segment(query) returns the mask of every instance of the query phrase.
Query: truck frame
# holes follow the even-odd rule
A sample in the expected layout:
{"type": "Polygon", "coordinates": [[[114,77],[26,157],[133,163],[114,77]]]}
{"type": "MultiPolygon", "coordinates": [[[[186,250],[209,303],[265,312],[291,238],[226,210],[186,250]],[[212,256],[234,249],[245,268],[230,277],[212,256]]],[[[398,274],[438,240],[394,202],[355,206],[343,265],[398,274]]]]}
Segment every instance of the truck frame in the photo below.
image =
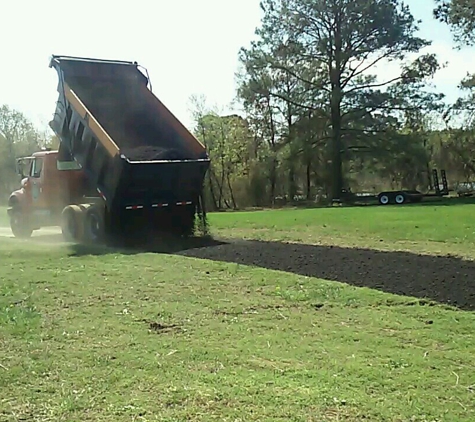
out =
{"type": "Polygon", "coordinates": [[[99,243],[120,237],[143,236],[152,233],[169,233],[180,236],[193,234],[197,217],[204,219],[203,182],[210,163],[206,149],[161,102],[150,90],[148,73],[144,74],[136,62],[84,58],[68,56],[52,56],[50,64],[58,73],[58,102],[50,126],[59,139],[59,149],[40,151],[18,160],[18,171],[22,178],[21,187],[10,195],[8,209],[13,234],[18,237],[30,237],[33,231],[46,226],[60,226],[66,241],[99,243]]]}

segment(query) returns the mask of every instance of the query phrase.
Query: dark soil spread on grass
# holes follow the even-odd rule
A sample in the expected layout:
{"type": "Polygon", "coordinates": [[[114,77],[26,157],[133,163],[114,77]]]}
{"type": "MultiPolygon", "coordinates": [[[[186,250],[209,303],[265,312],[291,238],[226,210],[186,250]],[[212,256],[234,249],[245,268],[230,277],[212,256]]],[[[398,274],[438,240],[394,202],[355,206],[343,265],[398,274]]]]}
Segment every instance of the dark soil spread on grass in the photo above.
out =
{"type": "Polygon", "coordinates": [[[216,246],[190,249],[179,252],[180,255],[256,266],[268,269],[285,271],[301,275],[342,282],[356,286],[373,288],[379,290],[400,295],[425,298],[467,310],[475,310],[475,263],[452,257],[426,256],[403,252],[385,252],[370,250],[272,242],[250,241],[238,241],[216,246]]]}

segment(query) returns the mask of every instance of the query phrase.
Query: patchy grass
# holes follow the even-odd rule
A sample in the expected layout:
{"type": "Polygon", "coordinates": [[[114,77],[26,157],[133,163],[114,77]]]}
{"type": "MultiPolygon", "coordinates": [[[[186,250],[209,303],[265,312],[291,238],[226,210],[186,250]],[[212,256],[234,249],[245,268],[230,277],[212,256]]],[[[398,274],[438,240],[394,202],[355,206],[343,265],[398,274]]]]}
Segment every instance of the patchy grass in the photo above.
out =
{"type": "MultiPolygon", "coordinates": [[[[474,314],[414,300],[326,281],[230,264],[216,263],[169,255],[146,254],[127,255],[104,250],[102,255],[70,256],[67,248],[56,246],[46,248],[4,238],[0,243],[0,414],[1,421],[196,421],[200,420],[245,421],[474,421],[475,367],[474,314]]],[[[264,213],[255,213],[256,218],[265,220],[264,213]]]]}
{"type": "Polygon", "coordinates": [[[475,213],[475,205],[464,205],[432,205],[373,207],[342,207],[315,209],[294,209],[248,212],[211,213],[209,219],[214,234],[221,236],[265,240],[279,240],[312,244],[333,245],[352,247],[366,247],[384,250],[402,250],[440,254],[454,254],[475,259],[475,221],[473,217],[475,213]]]}

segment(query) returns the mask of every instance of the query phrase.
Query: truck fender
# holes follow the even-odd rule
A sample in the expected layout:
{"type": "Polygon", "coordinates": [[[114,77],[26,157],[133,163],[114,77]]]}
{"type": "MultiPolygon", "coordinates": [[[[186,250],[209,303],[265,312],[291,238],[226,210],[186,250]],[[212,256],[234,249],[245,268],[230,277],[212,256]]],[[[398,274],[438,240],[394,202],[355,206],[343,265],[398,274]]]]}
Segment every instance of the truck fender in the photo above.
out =
{"type": "Polygon", "coordinates": [[[21,190],[14,191],[10,196],[8,200],[8,206],[7,210],[9,214],[14,207],[26,208],[26,199],[22,188],[21,190]]]}

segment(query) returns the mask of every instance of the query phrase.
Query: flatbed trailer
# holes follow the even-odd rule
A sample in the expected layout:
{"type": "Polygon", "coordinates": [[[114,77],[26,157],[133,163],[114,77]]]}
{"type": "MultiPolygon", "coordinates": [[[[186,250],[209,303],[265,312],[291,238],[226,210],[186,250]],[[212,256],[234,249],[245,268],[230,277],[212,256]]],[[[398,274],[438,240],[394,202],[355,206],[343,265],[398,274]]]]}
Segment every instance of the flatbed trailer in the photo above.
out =
{"type": "Polygon", "coordinates": [[[443,187],[441,190],[440,187],[438,173],[437,169],[433,169],[432,173],[433,177],[434,193],[425,193],[415,190],[406,190],[384,191],[379,193],[376,197],[380,205],[386,205],[391,204],[402,205],[406,203],[416,203],[421,202],[423,198],[448,196],[449,192],[448,184],[445,170],[441,170],[441,174],[443,187]]]}

